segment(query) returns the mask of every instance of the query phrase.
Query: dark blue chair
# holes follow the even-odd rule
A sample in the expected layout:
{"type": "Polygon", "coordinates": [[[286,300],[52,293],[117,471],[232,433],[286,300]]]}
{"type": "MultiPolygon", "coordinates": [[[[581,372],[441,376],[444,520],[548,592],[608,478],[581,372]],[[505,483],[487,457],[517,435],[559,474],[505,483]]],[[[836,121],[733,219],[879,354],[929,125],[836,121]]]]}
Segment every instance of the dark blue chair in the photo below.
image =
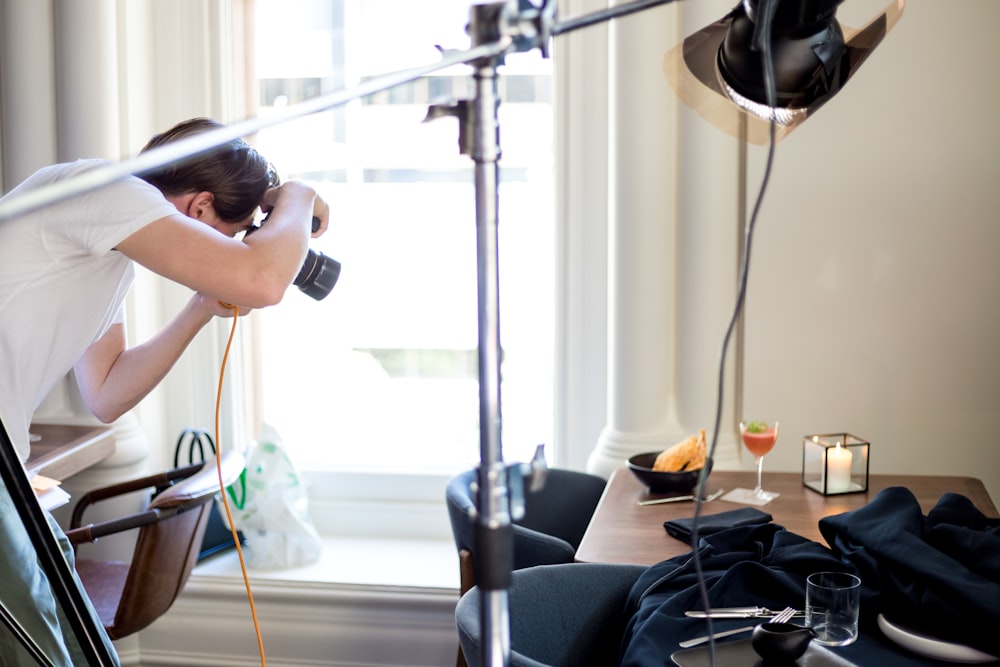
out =
{"type": "MultiPolygon", "coordinates": [[[[514,523],[514,570],[545,564],[571,563],[606,485],[606,480],[596,475],[565,469],[549,469],[543,489],[525,496],[525,516],[514,523]]],[[[460,557],[470,565],[475,554],[473,511],[475,507],[473,484],[477,482],[477,471],[473,469],[459,474],[451,479],[446,488],[446,499],[453,535],[460,557]]],[[[463,573],[460,592],[464,595],[475,583],[469,567],[467,576],[463,573]]]]}
{"type": "MultiPolygon", "coordinates": [[[[513,572],[508,597],[510,632],[510,667],[604,667],[618,664],[621,644],[628,618],[624,612],[629,591],[640,575],[647,570],[646,566],[628,564],[576,563],[531,567],[513,572]]],[[[481,646],[484,639],[480,617],[481,591],[476,586],[461,598],[456,608],[456,621],[461,647],[469,667],[481,667],[481,646]]]]}
{"type": "MultiPolygon", "coordinates": [[[[573,563],[576,552],[606,485],[606,480],[599,476],[567,469],[549,469],[542,490],[525,495],[525,516],[513,524],[513,539],[514,543],[513,568],[517,570],[538,565],[573,563]]],[[[463,595],[474,586],[475,524],[473,512],[476,503],[473,486],[477,481],[477,469],[472,469],[459,474],[450,480],[446,488],[446,499],[453,535],[459,555],[460,581],[460,594],[463,595]]],[[[460,652],[457,664],[461,667],[464,663],[460,652]]]]}

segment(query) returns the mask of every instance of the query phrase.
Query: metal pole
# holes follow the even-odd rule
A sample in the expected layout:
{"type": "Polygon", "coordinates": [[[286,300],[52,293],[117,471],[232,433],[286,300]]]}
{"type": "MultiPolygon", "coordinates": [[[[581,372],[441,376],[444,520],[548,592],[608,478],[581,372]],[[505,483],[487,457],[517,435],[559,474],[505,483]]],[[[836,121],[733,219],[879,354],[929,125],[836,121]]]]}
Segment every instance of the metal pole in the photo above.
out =
{"type": "MultiPolygon", "coordinates": [[[[498,164],[500,153],[498,110],[500,102],[497,87],[497,65],[503,61],[501,55],[474,62],[474,98],[466,108],[467,137],[470,142],[469,151],[475,165],[475,201],[477,250],[480,465],[479,471],[476,581],[481,593],[480,622],[484,632],[480,650],[483,665],[508,665],[510,647],[508,606],[508,594],[513,566],[513,532],[507,475],[502,456],[502,429],[500,365],[501,360],[498,233],[498,164]]],[[[474,46],[498,40],[497,28],[504,5],[473,5],[468,30],[474,46]]]]}
{"type": "MultiPolygon", "coordinates": [[[[12,218],[42,207],[110,184],[131,175],[146,173],[168,165],[195,157],[229,141],[253,134],[263,129],[340,106],[357,99],[410,82],[437,71],[456,65],[497,56],[511,48],[511,42],[484,41],[465,51],[446,51],[438,62],[375,77],[349,89],[340,90],[293,105],[265,118],[252,118],[159,147],[141,155],[96,169],[66,180],[41,187],[0,201],[0,220],[12,218]]],[[[674,1],[670,0],[636,0],[554,24],[555,3],[548,0],[540,11],[525,11],[517,7],[517,0],[507,0],[510,11],[497,13],[503,24],[504,35],[517,35],[516,50],[523,51],[539,48],[546,54],[550,37],[593,25],[674,1]]]]}
{"type": "MultiPolygon", "coordinates": [[[[502,459],[502,420],[500,374],[501,347],[500,336],[498,228],[499,212],[498,162],[501,154],[498,115],[497,68],[508,50],[527,50],[538,46],[547,55],[549,37],[559,27],[553,27],[554,5],[546,2],[539,9],[510,0],[503,2],[471,6],[468,30],[474,50],[488,44],[507,45],[496,53],[473,62],[474,98],[450,108],[432,109],[431,116],[450,114],[458,116],[460,124],[460,148],[474,160],[477,243],[478,333],[480,454],[479,481],[477,497],[475,578],[480,592],[481,664],[489,666],[509,665],[510,633],[508,594],[513,570],[513,530],[510,507],[524,499],[512,498],[507,469],[502,459]]],[[[667,0],[640,0],[563,25],[562,33],[671,1],[667,0]]]]}
{"type": "Polygon", "coordinates": [[[340,90],[287,107],[268,117],[251,118],[169,143],[127,160],[98,167],[71,178],[27,191],[0,201],[0,221],[103,187],[132,175],[147,173],[168,165],[190,160],[225,143],[285,122],[331,109],[357,99],[413,81],[436,71],[498,53],[502,47],[496,44],[485,44],[477,48],[464,51],[449,51],[437,62],[372,78],[350,89],[340,90]]]}
{"type": "Polygon", "coordinates": [[[115,664],[108,648],[102,640],[95,620],[89,611],[79,586],[39,504],[7,432],[0,419],[0,476],[17,510],[26,532],[34,547],[40,564],[49,580],[54,595],[70,625],[90,666],[95,667],[115,664]]]}
{"type": "Polygon", "coordinates": [[[43,667],[53,667],[53,664],[37,645],[34,640],[23,628],[17,620],[9,611],[2,601],[0,601],[0,619],[5,626],[9,629],[12,634],[37,663],[43,667]]]}

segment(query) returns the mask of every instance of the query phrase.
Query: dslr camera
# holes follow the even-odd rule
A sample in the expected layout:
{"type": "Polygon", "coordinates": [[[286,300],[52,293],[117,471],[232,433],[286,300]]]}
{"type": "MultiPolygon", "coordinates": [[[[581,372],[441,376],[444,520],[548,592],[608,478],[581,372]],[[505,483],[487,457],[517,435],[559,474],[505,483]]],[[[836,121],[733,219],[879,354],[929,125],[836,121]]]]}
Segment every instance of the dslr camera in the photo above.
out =
{"type": "MultiPolygon", "coordinates": [[[[332,291],[339,277],[341,270],[340,262],[310,248],[302,266],[293,282],[302,292],[316,300],[322,300],[332,291]]],[[[269,212],[258,224],[247,229],[246,235],[251,234],[268,220],[269,212]]],[[[312,229],[315,233],[319,228],[320,220],[316,217],[312,218],[312,229]]]]}

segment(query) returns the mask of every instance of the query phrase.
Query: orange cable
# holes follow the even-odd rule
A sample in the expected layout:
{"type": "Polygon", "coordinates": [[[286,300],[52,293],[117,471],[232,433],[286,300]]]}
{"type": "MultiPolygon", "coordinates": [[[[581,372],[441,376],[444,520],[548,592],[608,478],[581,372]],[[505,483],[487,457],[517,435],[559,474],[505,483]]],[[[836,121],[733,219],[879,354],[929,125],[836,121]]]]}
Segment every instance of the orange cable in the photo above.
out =
{"type": "Polygon", "coordinates": [[[221,364],[215,410],[215,440],[218,446],[218,453],[216,457],[219,484],[225,510],[239,559],[257,640],[262,667],[266,666],[263,641],[245,561],[239,538],[225,489],[221,464],[221,441],[219,437],[220,430],[219,425],[222,393],[225,370],[231,347],[236,331],[239,314],[239,308],[233,305],[222,303],[234,310],[233,322],[221,364]]]}

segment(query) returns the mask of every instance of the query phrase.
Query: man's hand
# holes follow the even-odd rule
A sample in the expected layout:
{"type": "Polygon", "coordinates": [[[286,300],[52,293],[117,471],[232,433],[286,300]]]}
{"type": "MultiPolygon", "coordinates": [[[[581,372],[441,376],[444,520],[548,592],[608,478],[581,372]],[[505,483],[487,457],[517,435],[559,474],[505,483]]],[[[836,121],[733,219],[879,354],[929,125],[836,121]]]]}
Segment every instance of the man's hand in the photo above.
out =
{"type": "Polygon", "coordinates": [[[225,302],[209,296],[199,294],[195,297],[199,302],[199,307],[209,314],[216,317],[224,317],[243,316],[251,312],[253,309],[249,307],[239,306],[225,302]]]}
{"type": "Polygon", "coordinates": [[[330,209],[328,205],[312,186],[302,181],[291,180],[275,188],[269,189],[265,194],[260,204],[261,211],[268,214],[276,204],[281,196],[287,191],[298,189],[307,190],[313,194],[313,218],[319,221],[316,231],[312,233],[312,237],[319,237],[327,230],[329,223],[330,209]]]}

